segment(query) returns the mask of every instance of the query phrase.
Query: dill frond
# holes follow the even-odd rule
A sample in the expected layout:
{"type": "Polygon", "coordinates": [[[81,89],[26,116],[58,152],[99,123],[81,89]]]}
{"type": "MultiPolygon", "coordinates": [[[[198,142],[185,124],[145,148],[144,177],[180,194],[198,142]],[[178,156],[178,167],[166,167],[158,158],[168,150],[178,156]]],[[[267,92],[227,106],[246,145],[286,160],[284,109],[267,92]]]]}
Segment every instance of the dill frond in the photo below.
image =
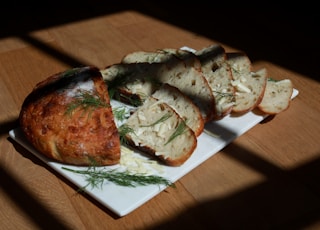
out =
{"type": "Polygon", "coordinates": [[[143,186],[150,185],[159,185],[161,184],[166,186],[170,186],[174,187],[174,184],[167,179],[163,177],[155,175],[136,174],[132,174],[127,171],[108,170],[98,169],[97,167],[91,166],[84,170],[76,170],[64,167],[62,169],[75,173],[79,174],[84,175],[87,183],[83,188],[81,188],[82,191],[89,186],[92,188],[102,188],[103,184],[106,180],[113,183],[117,185],[131,187],[143,186]]]}
{"type": "Polygon", "coordinates": [[[124,121],[127,118],[128,114],[127,116],[127,111],[125,107],[117,107],[112,109],[114,115],[116,119],[120,121],[124,121]]]}
{"type": "Polygon", "coordinates": [[[140,127],[150,127],[162,122],[163,122],[171,117],[172,115],[168,113],[168,114],[163,115],[161,118],[151,124],[147,125],[140,125],[140,127]]]}
{"type": "Polygon", "coordinates": [[[125,124],[121,125],[118,129],[118,130],[120,138],[120,143],[123,144],[127,144],[126,134],[130,133],[134,133],[134,130],[132,128],[125,124]]]}
{"type": "Polygon", "coordinates": [[[266,80],[272,82],[275,82],[280,81],[270,77],[266,80]]]}
{"type": "Polygon", "coordinates": [[[98,95],[96,95],[89,91],[84,90],[80,90],[78,95],[74,96],[75,100],[69,103],[65,113],[69,115],[73,115],[72,114],[76,109],[80,109],[84,111],[84,112],[91,111],[92,111],[97,108],[101,107],[105,107],[110,106],[102,100],[98,95]]]}
{"type": "Polygon", "coordinates": [[[178,126],[174,132],[170,137],[168,140],[165,144],[166,145],[176,138],[177,136],[182,135],[185,131],[187,127],[186,123],[183,121],[181,121],[178,125],[178,126]]]}
{"type": "Polygon", "coordinates": [[[234,95],[231,93],[222,92],[218,91],[212,91],[216,94],[215,97],[218,102],[220,99],[227,97],[225,98],[231,98],[229,99],[234,100],[234,95]]]}

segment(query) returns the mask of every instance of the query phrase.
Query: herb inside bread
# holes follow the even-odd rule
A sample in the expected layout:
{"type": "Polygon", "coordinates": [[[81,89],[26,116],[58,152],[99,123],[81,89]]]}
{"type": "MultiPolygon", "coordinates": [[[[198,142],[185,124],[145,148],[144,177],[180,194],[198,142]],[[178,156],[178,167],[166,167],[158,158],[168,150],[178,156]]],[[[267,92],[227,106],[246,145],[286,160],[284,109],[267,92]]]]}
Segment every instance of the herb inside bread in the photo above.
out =
{"type": "Polygon", "coordinates": [[[215,109],[214,120],[218,120],[222,118],[231,113],[233,106],[235,102],[235,88],[232,84],[232,73],[230,67],[226,62],[227,56],[225,51],[222,45],[215,44],[203,48],[195,52],[200,61],[203,74],[206,78],[212,90],[215,100],[215,109]]]}
{"type": "Polygon", "coordinates": [[[267,114],[277,114],[281,112],[286,110],[289,107],[293,90],[293,85],[290,79],[274,80],[276,79],[269,78],[268,79],[264,95],[261,102],[258,106],[259,109],[263,112],[267,114]]]}
{"type": "MultiPolygon", "coordinates": [[[[158,50],[153,52],[141,51],[134,52],[127,55],[122,59],[122,63],[140,64],[144,63],[150,65],[152,76],[161,82],[169,84],[177,88],[193,101],[194,104],[200,109],[203,119],[207,122],[213,119],[215,111],[215,102],[213,93],[208,83],[201,70],[201,64],[198,59],[193,53],[177,49],[165,48],[166,49],[158,50]]],[[[146,73],[142,74],[146,76],[146,73]]],[[[150,72],[149,68],[148,72],[150,72]]]]}
{"type": "Polygon", "coordinates": [[[252,65],[250,60],[246,54],[238,52],[235,53],[227,53],[227,62],[231,69],[232,75],[232,84],[235,88],[235,102],[232,109],[232,113],[242,114],[246,113],[254,109],[261,101],[265,90],[267,78],[267,71],[265,67],[255,72],[252,71],[252,65]]]}
{"type": "Polygon", "coordinates": [[[184,120],[167,104],[149,96],[144,102],[127,120],[124,125],[132,130],[125,135],[127,141],[130,145],[159,159],[167,165],[174,166],[178,166],[182,164],[191,156],[197,145],[197,139],[195,134],[191,128],[187,126],[184,120]]]}
{"type": "Polygon", "coordinates": [[[192,100],[182,93],[180,90],[173,86],[168,84],[164,84],[151,95],[156,98],[160,101],[162,101],[166,103],[174,109],[186,123],[195,133],[196,136],[198,136],[203,132],[204,126],[204,121],[202,117],[199,109],[192,101],[192,100]]]}

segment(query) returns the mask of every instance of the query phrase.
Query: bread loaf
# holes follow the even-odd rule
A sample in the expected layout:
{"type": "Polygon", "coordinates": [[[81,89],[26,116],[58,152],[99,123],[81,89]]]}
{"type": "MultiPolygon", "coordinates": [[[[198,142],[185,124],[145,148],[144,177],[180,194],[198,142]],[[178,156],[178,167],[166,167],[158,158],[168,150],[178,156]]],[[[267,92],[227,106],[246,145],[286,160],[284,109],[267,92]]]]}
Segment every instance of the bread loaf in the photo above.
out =
{"type": "Polygon", "coordinates": [[[194,151],[197,145],[197,139],[193,131],[175,111],[174,109],[167,104],[152,97],[148,97],[144,102],[143,105],[139,106],[135,112],[131,115],[125,123],[126,129],[131,131],[127,132],[125,136],[129,144],[136,148],[157,158],[169,166],[180,166],[188,159],[194,151]]]}
{"type": "Polygon", "coordinates": [[[94,67],[81,67],[65,71],[54,75],[37,84],[31,93],[27,96],[22,105],[19,118],[21,128],[27,139],[40,153],[53,160],[67,164],[88,166],[94,163],[100,165],[113,165],[119,163],[120,159],[120,140],[118,132],[111,109],[109,96],[107,87],[98,69],[94,67]]]}
{"type": "Polygon", "coordinates": [[[232,80],[232,73],[230,67],[226,61],[227,58],[225,50],[220,44],[214,44],[196,51],[195,53],[200,61],[203,74],[207,80],[212,91],[215,99],[215,112],[214,119],[217,120],[221,119],[227,115],[231,113],[233,106],[235,102],[235,87],[231,84],[232,80]]]}
{"type": "Polygon", "coordinates": [[[264,95],[258,107],[261,111],[267,114],[271,114],[272,115],[277,114],[285,110],[289,107],[291,101],[291,97],[293,92],[293,85],[290,79],[275,80],[270,78],[268,78],[264,95]]]}

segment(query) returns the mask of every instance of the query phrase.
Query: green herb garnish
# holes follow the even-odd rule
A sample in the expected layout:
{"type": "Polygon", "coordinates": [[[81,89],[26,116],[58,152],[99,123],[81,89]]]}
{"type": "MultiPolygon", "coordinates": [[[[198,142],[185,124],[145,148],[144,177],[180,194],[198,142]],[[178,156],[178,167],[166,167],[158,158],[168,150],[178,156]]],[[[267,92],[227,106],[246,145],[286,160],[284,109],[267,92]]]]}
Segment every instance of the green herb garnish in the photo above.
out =
{"type": "Polygon", "coordinates": [[[109,105],[103,101],[98,95],[96,95],[89,91],[84,90],[80,90],[78,95],[74,96],[75,100],[69,103],[68,108],[67,106],[66,114],[71,115],[76,109],[80,109],[86,111],[90,110],[90,112],[99,107],[106,107],[109,105]]]}
{"type": "Polygon", "coordinates": [[[130,97],[126,95],[120,93],[117,98],[117,100],[124,101],[127,103],[128,103],[133,106],[137,107],[143,104],[143,99],[141,99],[141,97],[137,95],[130,96],[130,97]]]}
{"type": "Polygon", "coordinates": [[[213,91],[216,95],[216,99],[219,100],[222,98],[227,97],[232,98],[230,99],[234,99],[234,95],[231,93],[222,92],[218,91],[213,91]]]}
{"type": "Polygon", "coordinates": [[[159,119],[151,124],[147,125],[141,125],[141,127],[150,127],[162,122],[163,122],[168,119],[173,115],[170,114],[166,114],[159,119]]]}
{"type": "Polygon", "coordinates": [[[92,188],[102,187],[105,180],[109,181],[121,186],[133,187],[151,185],[158,185],[162,184],[168,186],[174,186],[174,184],[167,179],[160,176],[154,175],[136,174],[132,174],[127,171],[108,170],[99,169],[95,166],[91,166],[84,170],[76,170],[64,167],[62,169],[75,173],[79,174],[84,175],[87,183],[85,186],[80,189],[82,191],[89,186],[92,188]]]}
{"type": "Polygon", "coordinates": [[[118,121],[124,121],[128,116],[128,115],[127,111],[125,107],[115,107],[117,108],[113,108],[112,110],[115,117],[118,121]]]}
{"type": "Polygon", "coordinates": [[[271,82],[277,82],[278,80],[271,78],[266,79],[271,82]]]}
{"type": "Polygon", "coordinates": [[[80,68],[71,68],[73,69],[69,69],[65,71],[64,70],[62,77],[69,77],[73,75],[78,72],[80,68]]]}
{"type": "Polygon", "coordinates": [[[118,129],[118,130],[120,138],[120,143],[123,144],[127,144],[126,134],[130,133],[134,133],[134,130],[132,128],[125,124],[121,125],[118,129]]]}
{"type": "Polygon", "coordinates": [[[164,144],[167,145],[169,143],[178,136],[183,134],[185,131],[187,127],[186,123],[183,121],[181,121],[178,125],[177,129],[174,132],[170,137],[166,143],[164,144]]]}

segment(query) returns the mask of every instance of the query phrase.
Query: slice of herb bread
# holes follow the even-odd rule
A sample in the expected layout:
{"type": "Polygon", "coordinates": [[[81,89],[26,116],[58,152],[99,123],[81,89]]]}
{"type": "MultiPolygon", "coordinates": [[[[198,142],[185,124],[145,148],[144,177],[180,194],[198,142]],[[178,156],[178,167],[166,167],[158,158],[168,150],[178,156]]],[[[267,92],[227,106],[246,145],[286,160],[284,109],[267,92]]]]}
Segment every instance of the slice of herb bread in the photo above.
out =
{"type": "Polygon", "coordinates": [[[167,104],[152,97],[148,97],[141,106],[140,105],[137,109],[120,128],[127,130],[125,137],[128,144],[138,149],[159,159],[167,165],[172,166],[180,166],[192,155],[197,145],[197,138],[194,132],[176,112],[172,107],[167,104]]]}
{"type": "Polygon", "coordinates": [[[158,99],[159,101],[167,103],[170,106],[175,110],[186,123],[194,132],[197,137],[203,132],[204,126],[204,121],[201,115],[199,108],[186,96],[177,88],[168,84],[164,84],[152,94],[153,97],[158,99]]]}
{"type": "Polygon", "coordinates": [[[264,95],[258,107],[261,111],[267,114],[277,114],[285,110],[289,107],[291,101],[291,97],[293,92],[293,85],[291,80],[289,79],[276,80],[269,78],[268,78],[264,95]]]}
{"type": "Polygon", "coordinates": [[[154,92],[162,83],[158,80],[156,76],[156,72],[158,68],[156,65],[161,65],[157,64],[151,65],[147,63],[119,63],[108,66],[100,71],[102,75],[104,80],[108,86],[111,98],[121,101],[134,106],[138,106],[142,104],[144,100],[154,92]]]}
{"type": "Polygon", "coordinates": [[[166,49],[160,49],[162,50],[152,51],[135,51],[127,54],[122,58],[121,63],[162,63],[167,61],[171,58],[165,50],[166,49]]]}
{"type": "Polygon", "coordinates": [[[202,73],[200,63],[194,54],[182,50],[167,48],[153,52],[141,51],[131,53],[123,58],[124,63],[149,63],[152,67],[152,76],[162,83],[167,83],[177,88],[192,100],[195,105],[199,107],[200,111],[205,122],[212,120],[215,113],[215,102],[213,93],[206,79],[202,73]]]}
{"type": "Polygon", "coordinates": [[[235,103],[231,112],[240,114],[245,113],[254,109],[261,101],[264,94],[265,89],[267,80],[267,71],[265,67],[255,72],[252,71],[252,67],[251,62],[247,55],[243,53],[239,52],[233,53],[227,53],[227,62],[231,69],[232,75],[232,84],[235,88],[235,103]]]}
{"type": "Polygon", "coordinates": [[[215,112],[214,119],[217,120],[221,119],[227,115],[231,113],[235,100],[235,87],[231,84],[232,80],[232,73],[230,67],[226,61],[227,58],[225,50],[220,44],[214,44],[196,51],[195,53],[200,61],[203,74],[207,80],[212,90],[215,100],[215,112]]]}

